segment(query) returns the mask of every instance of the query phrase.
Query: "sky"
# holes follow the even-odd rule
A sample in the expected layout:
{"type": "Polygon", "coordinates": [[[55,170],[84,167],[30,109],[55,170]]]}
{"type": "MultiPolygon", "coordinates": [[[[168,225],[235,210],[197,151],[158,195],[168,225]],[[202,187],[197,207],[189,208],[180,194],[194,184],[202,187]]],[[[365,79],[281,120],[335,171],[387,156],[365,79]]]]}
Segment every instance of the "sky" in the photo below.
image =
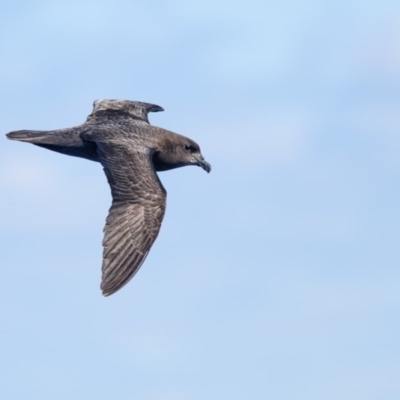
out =
{"type": "Polygon", "coordinates": [[[137,276],[117,294],[104,299],[100,291],[102,230],[112,198],[100,164],[55,153],[27,144],[0,139],[0,238],[2,243],[0,309],[0,398],[10,400],[130,399],[153,400],[273,399],[278,400],[396,400],[400,398],[400,187],[400,2],[383,0],[267,1],[155,1],[147,2],[88,0],[62,2],[28,1],[3,3],[0,19],[1,133],[23,129],[46,130],[76,126],[85,121],[95,99],[110,98],[144,101],[160,105],[166,112],[149,115],[151,123],[195,139],[213,168],[210,174],[194,167],[159,173],[168,194],[167,212],[158,238],[137,276]]]}

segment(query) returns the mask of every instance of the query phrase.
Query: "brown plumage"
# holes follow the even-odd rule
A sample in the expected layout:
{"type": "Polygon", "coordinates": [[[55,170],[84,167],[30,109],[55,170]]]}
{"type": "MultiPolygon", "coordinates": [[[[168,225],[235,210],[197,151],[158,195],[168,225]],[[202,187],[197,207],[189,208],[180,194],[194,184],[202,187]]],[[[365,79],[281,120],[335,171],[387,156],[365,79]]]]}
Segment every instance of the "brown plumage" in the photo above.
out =
{"type": "Polygon", "coordinates": [[[162,171],[189,165],[197,165],[210,173],[211,167],[204,159],[197,144],[190,139],[172,132],[149,125],[148,112],[164,111],[161,107],[147,103],[116,100],[97,100],[91,113],[84,124],[73,128],[51,131],[32,131],[28,130],[11,132],[6,135],[9,139],[27,142],[68,155],[85,158],[102,164],[110,186],[113,200],[104,230],[102,276],[101,290],[105,296],[115,293],[133,277],[144,261],[159,232],[165,211],[166,203],[166,192],[159,179],[156,171],[162,171]]]}

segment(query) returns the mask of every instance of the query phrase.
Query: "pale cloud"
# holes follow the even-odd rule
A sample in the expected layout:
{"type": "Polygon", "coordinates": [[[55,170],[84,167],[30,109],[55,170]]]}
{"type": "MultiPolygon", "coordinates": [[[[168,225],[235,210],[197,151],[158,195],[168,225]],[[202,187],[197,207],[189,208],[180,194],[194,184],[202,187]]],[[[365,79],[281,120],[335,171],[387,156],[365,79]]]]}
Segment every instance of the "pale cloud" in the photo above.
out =
{"type": "Polygon", "coordinates": [[[399,170],[400,164],[399,158],[400,146],[400,101],[395,100],[385,101],[373,98],[372,101],[366,101],[365,103],[355,106],[353,111],[349,118],[349,128],[356,133],[358,139],[364,143],[371,143],[375,157],[379,157],[380,161],[380,167],[385,166],[391,169],[399,170]]]}
{"type": "Polygon", "coordinates": [[[143,397],[143,400],[199,400],[205,398],[201,395],[197,395],[194,393],[195,389],[189,390],[184,387],[189,386],[183,383],[180,385],[169,385],[165,388],[159,389],[155,389],[148,394],[143,397]]]}
{"type": "Polygon", "coordinates": [[[196,126],[193,136],[201,136],[201,131],[209,134],[202,140],[209,149],[211,159],[216,157],[220,160],[232,165],[256,170],[264,167],[278,165],[288,165],[298,162],[307,154],[310,138],[318,122],[318,118],[311,109],[301,107],[271,108],[250,117],[252,119],[244,119],[236,116],[233,110],[231,120],[226,120],[222,123],[216,121],[210,126],[196,126]],[[207,145],[207,138],[211,144],[207,145]]]}
{"type": "Polygon", "coordinates": [[[57,160],[50,155],[41,156],[40,152],[48,150],[38,149],[30,154],[23,151],[13,153],[13,158],[7,157],[3,158],[0,164],[0,187],[5,195],[0,200],[0,209],[3,228],[15,230],[76,230],[80,229],[91,230],[94,224],[98,229],[96,222],[103,223],[111,200],[106,180],[100,167],[97,172],[89,167],[91,163],[87,163],[84,174],[80,173],[80,161],[74,158],[57,160]]]}
{"type": "Polygon", "coordinates": [[[112,333],[113,341],[122,345],[119,349],[124,351],[119,356],[127,361],[131,360],[133,356],[141,364],[143,368],[154,368],[155,362],[160,368],[167,365],[172,361],[180,346],[180,338],[176,327],[171,326],[171,322],[167,320],[148,323],[144,326],[138,326],[122,329],[120,328],[112,333]]]}
{"type": "Polygon", "coordinates": [[[358,67],[362,66],[366,66],[370,76],[381,81],[391,82],[391,85],[400,84],[400,16],[395,14],[385,23],[377,27],[372,27],[365,33],[361,47],[358,51],[358,67]]]}
{"type": "Polygon", "coordinates": [[[3,158],[0,164],[0,185],[5,189],[16,191],[21,195],[27,195],[41,198],[44,194],[46,188],[53,186],[58,186],[57,183],[56,172],[52,166],[40,160],[40,157],[22,156],[17,156],[11,160],[9,157],[3,158]]]}
{"type": "Polygon", "coordinates": [[[385,140],[390,139],[390,138],[397,142],[400,140],[400,101],[380,101],[378,99],[355,106],[349,120],[350,127],[361,136],[375,136],[385,140]]]}
{"type": "Polygon", "coordinates": [[[377,277],[373,283],[368,279],[364,280],[359,277],[351,279],[350,276],[346,281],[336,282],[328,278],[324,281],[320,276],[318,280],[311,277],[306,278],[292,270],[285,273],[285,279],[282,279],[278,296],[282,296],[282,302],[289,307],[294,305],[291,299],[290,304],[284,298],[288,292],[295,293],[296,299],[296,307],[300,305],[302,317],[307,318],[344,318],[362,314],[367,315],[384,309],[389,310],[400,301],[400,297],[395,283],[389,278],[377,277]]]}
{"type": "Polygon", "coordinates": [[[314,389],[315,399],[337,400],[339,398],[344,400],[365,399],[371,400],[383,398],[392,399],[396,399],[400,388],[399,380],[400,370],[398,366],[394,362],[386,364],[379,361],[371,361],[366,353],[363,361],[364,365],[355,367],[350,365],[351,371],[346,368],[342,369],[342,373],[331,374],[330,380],[326,379],[321,386],[314,389]]]}

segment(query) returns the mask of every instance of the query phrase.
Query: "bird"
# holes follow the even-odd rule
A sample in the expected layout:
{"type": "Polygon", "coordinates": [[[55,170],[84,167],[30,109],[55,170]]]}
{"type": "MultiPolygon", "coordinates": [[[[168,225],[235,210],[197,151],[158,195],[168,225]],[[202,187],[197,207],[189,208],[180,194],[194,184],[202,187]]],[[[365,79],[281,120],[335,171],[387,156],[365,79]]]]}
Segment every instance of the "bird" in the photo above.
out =
{"type": "Polygon", "coordinates": [[[100,99],[93,102],[93,110],[84,123],[75,127],[50,131],[25,130],[15,131],[6,134],[8,139],[25,142],[70,156],[78,157],[101,163],[111,189],[112,201],[104,228],[101,290],[103,295],[108,296],[116,292],[128,283],[141,267],[158,235],[166,209],[166,192],[156,172],[192,165],[202,167],[208,174],[211,170],[211,165],[205,160],[197,143],[186,137],[168,130],[151,125],[148,118],[148,113],[164,111],[159,105],[136,101],[108,99],[100,99]]]}

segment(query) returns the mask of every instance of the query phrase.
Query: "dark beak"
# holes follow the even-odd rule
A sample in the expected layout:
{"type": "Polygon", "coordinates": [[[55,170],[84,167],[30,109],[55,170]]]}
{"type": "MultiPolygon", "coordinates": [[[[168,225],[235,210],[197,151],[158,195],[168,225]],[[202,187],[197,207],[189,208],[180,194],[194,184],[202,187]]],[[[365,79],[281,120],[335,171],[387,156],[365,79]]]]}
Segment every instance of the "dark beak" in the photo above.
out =
{"type": "Polygon", "coordinates": [[[205,161],[203,156],[200,155],[199,157],[195,157],[197,162],[197,165],[204,169],[208,174],[211,170],[211,165],[207,162],[205,161]]]}
{"type": "Polygon", "coordinates": [[[151,105],[150,109],[148,110],[151,112],[158,112],[163,111],[165,110],[161,107],[157,105],[151,105]]]}

